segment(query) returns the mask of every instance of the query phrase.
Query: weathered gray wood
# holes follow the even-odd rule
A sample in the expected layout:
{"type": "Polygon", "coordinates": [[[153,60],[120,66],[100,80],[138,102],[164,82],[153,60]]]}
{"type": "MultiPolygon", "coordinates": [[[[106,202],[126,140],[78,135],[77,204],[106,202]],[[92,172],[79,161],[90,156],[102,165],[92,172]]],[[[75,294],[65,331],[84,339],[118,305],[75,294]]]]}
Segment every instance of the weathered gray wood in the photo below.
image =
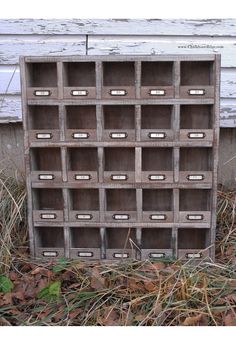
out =
{"type": "Polygon", "coordinates": [[[19,56],[23,56],[30,55],[32,56],[37,55],[37,56],[42,55],[52,56],[59,55],[86,55],[86,36],[77,36],[70,40],[63,36],[56,37],[44,36],[33,36],[28,38],[12,36],[6,37],[0,36],[0,64],[12,65],[19,64],[19,56]]]}
{"type": "Polygon", "coordinates": [[[5,34],[66,34],[89,35],[93,34],[120,35],[144,35],[142,34],[151,35],[194,35],[198,36],[203,35],[209,35],[210,32],[212,36],[236,36],[236,19],[196,19],[192,20],[176,19],[0,19],[0,33],[5,34]]]}
{"type": "Polygon", "coordinates": [[[215,54],[220,53],[222,57],[221,67],[235,67],[236,41],[234,37],[232,39],[224,40],[224,38],[213,38],[209,36],[203,37],[180,37],[176,35],[175,37],[165,35],[164,37],[152,36],[154,37],[138,36],[134,37],[130,36],[125,37],[123,36],[89,36],[88,43],[88,54],[91,55],[146,55],[150,54],[155,55],[160,54],[164,55],[173,54],[186,55],[193,54],[197,55],[200,54],[215,54]]]}

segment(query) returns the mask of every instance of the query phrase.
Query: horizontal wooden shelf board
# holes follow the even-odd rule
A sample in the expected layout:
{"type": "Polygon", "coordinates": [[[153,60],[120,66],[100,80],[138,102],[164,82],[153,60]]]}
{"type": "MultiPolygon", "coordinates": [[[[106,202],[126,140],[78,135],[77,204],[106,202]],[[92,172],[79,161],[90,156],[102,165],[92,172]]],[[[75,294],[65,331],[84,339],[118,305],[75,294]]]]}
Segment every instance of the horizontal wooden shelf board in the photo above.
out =
{"type": "Polygon", "coordinates": [[[104,228],[156,228],[154,229],[163,228],[188,228],[192,229],[199,228],[199,229],[206,228],[206,229],[210,228],[210,224],[208,223],[193,223],[189,224],[185,223],[150,223],[151,222],[146,223],[142,223],[134,222],[136,223],[128,222],[117,223],[115,222],[106,222],[101,223],[95,222],[43,222],[39,221],[41,222],[34,222],[34,226],[37,227],[71,227],[82,228],[86,227],[91,228],[99,227],[104,228]]]}

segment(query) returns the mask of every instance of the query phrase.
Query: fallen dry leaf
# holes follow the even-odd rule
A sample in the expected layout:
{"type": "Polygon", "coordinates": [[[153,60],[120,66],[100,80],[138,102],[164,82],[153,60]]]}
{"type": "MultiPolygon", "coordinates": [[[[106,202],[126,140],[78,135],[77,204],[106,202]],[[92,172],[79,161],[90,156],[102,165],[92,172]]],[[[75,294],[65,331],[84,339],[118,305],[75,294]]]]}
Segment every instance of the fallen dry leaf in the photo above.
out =
{"type": "Polygon", "coordinates": [[[202,314],[199,314],[199,315],[191,317],[186,318],[183,323],[184,326],[196,326],[200,322],[202,318],[202,314]]]}
{"type": "Polygon", "coordinates": [[[93,289],[98,290],[103,289],[105,286],[105,278],[103,278],[99,272],[95,267],[92,272],[91,282],[90,284],[93,289]]]}
{"type": "Polygon", "coordinates": [[[145,281],[144,284],[145,289],[149,292],[153,292],[153,291],[157,290],[157,285],[150,281],[145,281]]]}

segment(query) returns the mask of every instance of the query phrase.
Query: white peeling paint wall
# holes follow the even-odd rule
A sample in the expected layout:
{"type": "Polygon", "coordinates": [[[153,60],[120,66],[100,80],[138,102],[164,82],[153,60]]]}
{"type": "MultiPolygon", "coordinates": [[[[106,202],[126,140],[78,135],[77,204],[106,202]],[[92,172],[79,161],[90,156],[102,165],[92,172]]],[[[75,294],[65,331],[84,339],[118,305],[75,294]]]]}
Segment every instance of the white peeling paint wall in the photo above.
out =
{"type": "Polygon", "coordinates": [[[221,84],[221,127],[236,127],[236,19],[220,20],[88,20],[15,20],[0,20],[0,122],[21,121],[20,76],[18,62],[20,55],[71,55],[144,54],[192,54],[221,53],[222,57],[221,84]]]}

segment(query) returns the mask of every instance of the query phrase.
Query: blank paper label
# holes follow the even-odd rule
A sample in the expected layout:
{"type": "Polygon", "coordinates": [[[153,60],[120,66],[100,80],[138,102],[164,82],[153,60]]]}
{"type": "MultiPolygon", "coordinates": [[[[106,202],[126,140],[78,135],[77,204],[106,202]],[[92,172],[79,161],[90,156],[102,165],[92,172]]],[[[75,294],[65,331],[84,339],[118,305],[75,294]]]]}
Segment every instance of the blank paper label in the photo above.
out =
{"type": "Polygon", "coordinates": [[[51,139],[52,138],[52,134],[50,133],[37,133],[36,136],[37,139],[51,139]]]}
{"type": "Polygon", "coordinates": [[[78,256],[81,257],[93,257],[93,253],[91,252],[78,252],[78,256]]]}
{"type": "Polygon", "coordinates": [[[48,257],[57,257],[58,255],[59,254],[55,251],[45,251],[41,254],[43,254],[43,256],[48,257]]]}
{"type": "Polygon", "coordinates": [[[127,253],[114,253],[113,256],[115,258],[128,258],[129,256],[129,254],[127,253]]]}
{"type": "Polygon", "coordinates": [[[40,180],[53,180],[54,179],[54,175],[52,174],[40,174],[39,177],[40,180]]]}
{"type": "Polygon", "coordinates": [[[35,92],[34,90],[34,95],[37,96],[50,96],[51,92],[48,90],[36,90],[35,92]]]}
{"type": "Polygon", "coordinates": [[[91,220],[93,218],[91,214],[77,214],[76,217],[78,220],[91,220]]]}
{"type": "Polygon", "coordinates": [[[201,258],[202,256],[202,254],[200,253],[190,253],[186,254],[186,257],[189,258],[201,258]]]}
{"type": "Polygon", "coordinates": [[[111,178],[113,180],[123,180],[121,181],[126,180],[128,179],[127,175],[112,175],[111,178]]]}
{"type": "Polygon", "coordinates": [[[86,139],[90,136],[89,135],[88,133],[83,133],[77,132],[79,133],[73,133],[72,136],[74,139],[86,139]]]}
{"type": "Polygon", "coordinates": [[[190,95],[204,95],[205,94],[205,90],[203,89],[190,89],[189,92],[190,95]]]}
{"type": "Polygon", "coordinates": [[[166,219],[166,215],[164,214],[152,214],[151,216],[150,214],[150,219],[153,220],[165,220],[166,219]]]}
{"type": "Polygon", "coordinates": [[[113,215],[113,218],[116,220],[128,220],[129,219],[129,215],[125,214],[117,214],[113,215]]]}
{"type": "Polygon", "coordinates": [[[150,95],[155,96],[164,96],[165,94],[165,90],[151,89],[149,92],[150,95]]]}
{"type": "Polygon", "coordinates": [[[152,180],[156,181],[156,180],[160,181],[158,180],[165,180],[165,175],[149,175],[149,179],[152,180]]]}
{"type": "Polygon", "coordinates": [[[165,253],[150,253],[149,256],[151,258],[161,258],[165,257],[165,253]]]}
{"type": "Polygon", "coordinates": [[[127,137],[127,133],[111,133],[110,136],[111,138],[118,139],[125,139],[127,137]]]}
{"type": "Polygon", "coordinates": [[[44,219],[50,219],[48,220],[52,219],[56,219],[56,214],[41,214],[41,218],[44,219]]]}
{"type": "Polygon", "coordinates": [[[205,137],[205,134],[203,133],[189,133],[188,136],[190,139],[201,139],[205,137]]]}
{"type": "Polygon", "coordinates": [[[189,175],[187,178],[188,180],[195,181],[203,180],[203,175],[189,175]]]}
{"type": "Polygon", "coordinates": [[[187,215],[187,219],[190,220],[203,220],[204,216],[203,218],[203,215],[187,215]]]}
{"type": "Polygon", "coordinates": [[[117,96],[123,96],[127,94],[128,93],[124,90],[110,90],[110,95],[117,96]]]}

